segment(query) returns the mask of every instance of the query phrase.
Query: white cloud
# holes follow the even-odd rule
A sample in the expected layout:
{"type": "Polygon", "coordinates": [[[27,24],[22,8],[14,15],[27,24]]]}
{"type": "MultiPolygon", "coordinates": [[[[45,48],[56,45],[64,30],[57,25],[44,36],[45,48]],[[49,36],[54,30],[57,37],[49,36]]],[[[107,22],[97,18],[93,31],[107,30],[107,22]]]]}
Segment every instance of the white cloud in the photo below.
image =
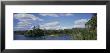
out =
{"type": "Polygon", "coordinates": [[[30,28],[28,27],[24,27],[26,28],[22,27],[14,27],[14,31],[21,30],[26,30],[30,28]]]}
{"type": "Polygon", "coordinates": [[[38,20],[40,21],[44,21],[44,20],[39,18],[38,20]]]}
{"type": "Polygon", "coordinates": [[[60,16],[72,16],[74,14],[70,13],[64,13],[60,14],[60,16]]]}
{"type": "Polygon", "coordinates": [[[30,27],[32,23],[32,21],[38,20],[39,21],[43,21],[43,19],[39,19],[41,18],[34,16],[33,14],[29,14],[21,13],[19,14],[14,14],[14,18],[19,20],[19,21],[15,27],[13,28],[16,30],[24,30],[29,29],[29,25],[30,27]]]}
{"type": "Polygon", "coordinates": [[[47,16],[58,17],[58,15],[57,14],[49,13],[40,13],[42,14],[38,14],[42,16],[47,16]]]}
{"type": "Polygon", "coordinates": [[[18,13],[20,14],[14,14],[15,19],[18,19],[20,21],[29,21],[36,20],[43,21],[43,19],[38,18],[40,17],[35,16],[32,14],[18,13]]]}
{"type": "Polygon", "coordinates": [[[50,16],[54,17],[65,16],[70,16],[74,14],[71,13],[42,13],[38,15],[45,16],[50,16]]]}
{"type": "Polygon", "coordinates": [[[65,26],[62,26],[61,29],[72,29],[74,27],[72,26],[67,26],[69,27],[65,26]]]}
{"type": "Polygon", "coordinates": [[[85,28],[85,23],[88,22],[89,19],[78,19],[80,20],[76,20],[74,23],[74,26],[72,27],[77,28],[85,28]]]}
{"type": "Polygon", "coordinates": [[[47,29],[52,30],[56,30],[60,29],[60,26],[58,21],[54,21],[52,22],[46,23],[42,25],[40,25],[41,29],[47,29]]]}
{"type": "Polygon", "coordinates": [[[15,25],[14,30],[25,30],[29,28],[30,25],[31,27],[31,23],[27,21],[23,22],[25,21],[20,21],[22,22],[18,22],[16,26],[15,25]]]}
{"type": "Polygon", "coordinates": [[[54,22],[50,22],[43,25],[44,26],[54,26],[59,24],[59,22],[57,21],[52,21],[54,22]]]}
{"type": "Polygon", "coordinates": [[[41,30],[42,29],[53,30],[66,29],[72,29],[73,27],[74,26],[63,27],[65,26],[60,26],[60,23],[57,21],[52,21],[54,22],[50,22],[40,25],[41,30]]]}
{"type": "Polygon", "coordinates": [[[27,21],[23,22],[18,22],[17,24],[18,28],[19,26],[22,27],[29,26],[31,23],[27,21]]]}

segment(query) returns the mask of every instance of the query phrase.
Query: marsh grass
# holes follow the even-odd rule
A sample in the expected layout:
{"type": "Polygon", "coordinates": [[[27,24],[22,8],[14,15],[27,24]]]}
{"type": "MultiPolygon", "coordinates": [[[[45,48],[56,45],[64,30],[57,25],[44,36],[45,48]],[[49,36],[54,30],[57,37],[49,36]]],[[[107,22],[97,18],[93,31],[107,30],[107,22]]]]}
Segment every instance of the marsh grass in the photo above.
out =
{"type": "Polygon", "coordinates": [[[81,30],[77,30],[75,31],[71,34],[73,37],[73,39],[78,40],[96,40],[97,39],[97,35],[96,30],[90,30],[85,29],[81,30]]]}

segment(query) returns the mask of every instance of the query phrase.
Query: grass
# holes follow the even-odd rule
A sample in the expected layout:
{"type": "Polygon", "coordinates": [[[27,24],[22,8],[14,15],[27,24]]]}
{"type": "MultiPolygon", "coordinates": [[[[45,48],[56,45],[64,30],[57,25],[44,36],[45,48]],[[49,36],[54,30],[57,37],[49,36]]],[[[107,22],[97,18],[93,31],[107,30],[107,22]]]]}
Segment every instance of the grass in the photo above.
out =
{"type": "Polygon", "coordinates": [[[75,31],[70,35],[72,35],[74,40],[96,40],[97,39],[97,35],[96,30],[87,30],[86,29],[82,30],[75,31]]]}

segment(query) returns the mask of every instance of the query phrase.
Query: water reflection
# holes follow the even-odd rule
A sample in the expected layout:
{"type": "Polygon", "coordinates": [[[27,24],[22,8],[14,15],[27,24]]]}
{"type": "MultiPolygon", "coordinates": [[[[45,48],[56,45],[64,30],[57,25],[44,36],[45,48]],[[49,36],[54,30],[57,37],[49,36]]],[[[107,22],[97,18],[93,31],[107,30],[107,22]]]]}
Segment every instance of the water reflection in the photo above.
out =
{"type": "Polygon", "coordinates": [[[54,35],[48,35],[36,37],[27,37],[23,35],[15,35],[14,38],[14,40],[72,40],[73,38],[69,35],[58,35],[60,36],[56,35],[58,36],[54,35]]]}

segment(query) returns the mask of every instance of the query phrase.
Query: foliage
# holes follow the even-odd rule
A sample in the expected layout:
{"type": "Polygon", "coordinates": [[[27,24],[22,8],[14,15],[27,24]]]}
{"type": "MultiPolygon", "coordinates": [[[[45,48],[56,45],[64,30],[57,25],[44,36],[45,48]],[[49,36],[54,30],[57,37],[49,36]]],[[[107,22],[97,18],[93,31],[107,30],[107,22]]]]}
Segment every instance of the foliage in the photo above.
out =
{"type": "Polygon", "coordinates": [[[78,40],[96,40],[97,38],[96,30],[92,30],[84,29],[77,29],[79,30],[74,30],[72,34],[73,38],[73,39],[78,40]]]}
{"type": "Polygon", "coordinates": [[[92,18],[84,25],[89,26],[91,26],[84,29],[79,29],[73,30],[75,31],[71,34],[74,36],[74,39],[79,40],[96,40],[97,38],[97,14],[93,14],[92,18]]]}
{"type": "Polygon", "coordinates": [[[44,31],[38,28],[37,29],[34,25],[33,30],[28,30],[25,34],[25,36],[34,37],[38,36],[36,37],[40,36],[43,36],[44,35],[44,31]]]}
{"type": "Polygon", "coordinates": [[[95,30],[97,26],[97,18],[96,14],[92,16],[94,17],[90,18],[92,19],[88,21],[85,25],[90,25],[91,27],[90,28],[95,30]]]}

